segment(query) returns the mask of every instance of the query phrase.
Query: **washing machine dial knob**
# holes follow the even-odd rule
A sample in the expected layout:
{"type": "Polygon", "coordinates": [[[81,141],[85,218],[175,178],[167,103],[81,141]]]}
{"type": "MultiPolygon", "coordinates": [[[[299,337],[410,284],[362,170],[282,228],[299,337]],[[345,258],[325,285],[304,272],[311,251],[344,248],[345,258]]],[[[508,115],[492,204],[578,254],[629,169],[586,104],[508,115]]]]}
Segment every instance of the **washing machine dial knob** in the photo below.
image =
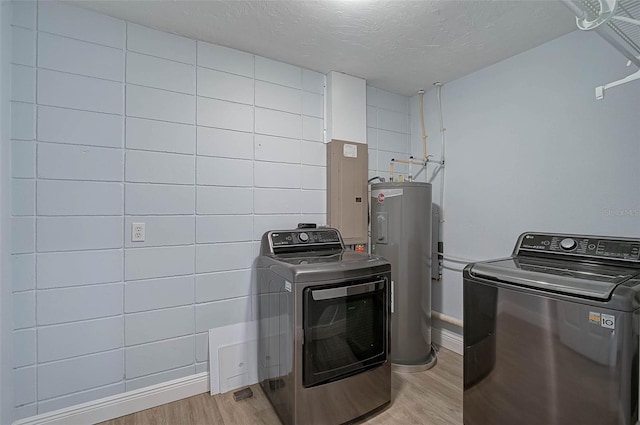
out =
{"type": "Polygon", "coordinates": [[[560,247],[565,250],[571,250],[575,248],[577,244],[575,240],[571,238],[566,238],[560,241],[560,247]]]}
{"type": "Polygon", "coordinates": [[[309,237],[307,233],[303,232],[298,234],[298,237],[301,242],[307,242],[309,239],[309,237]]]}

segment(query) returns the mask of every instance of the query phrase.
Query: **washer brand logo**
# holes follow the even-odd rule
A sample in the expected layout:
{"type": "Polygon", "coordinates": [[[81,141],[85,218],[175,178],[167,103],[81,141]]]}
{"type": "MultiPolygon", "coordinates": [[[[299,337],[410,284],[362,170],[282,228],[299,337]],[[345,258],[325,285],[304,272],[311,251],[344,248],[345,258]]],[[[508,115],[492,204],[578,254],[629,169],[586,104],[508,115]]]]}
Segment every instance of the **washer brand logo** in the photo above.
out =
{"type": "Polygon", "coordinates": [[[589,322],[595,324],[599,325],[604,328],[615,329],[615,316],[607,314],[603,314],[595,312],[589,312],[589,322]]]}
{"type": "Polygon", "coordinates": [[[385,198],[385,197],[384,193],[379,193],[377,199],[379,203],[383,203],[385,198]]]}
{"type": "Polygon", "coordinates": [[[611,329],[615,329],[615,316],[606,314],[602,314],[601,317],[601,326],[607,328],[611,329]]]}

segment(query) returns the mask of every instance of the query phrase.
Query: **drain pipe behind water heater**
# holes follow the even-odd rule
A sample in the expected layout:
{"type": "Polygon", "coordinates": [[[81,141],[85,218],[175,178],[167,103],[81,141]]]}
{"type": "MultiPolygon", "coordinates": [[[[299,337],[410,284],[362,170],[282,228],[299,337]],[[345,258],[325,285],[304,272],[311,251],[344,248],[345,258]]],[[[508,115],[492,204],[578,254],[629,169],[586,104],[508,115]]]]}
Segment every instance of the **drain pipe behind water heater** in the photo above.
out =
{"type": "Polygon", "coordinates": [[[441,139],[441,151],[439,160],[430,160],[427,149],[427,138],[424,115],[424,98],[425,90],[418,90],[419,98],[419,106],[421,130],[421,135],[423,147],[423,157],[421,161],[415,161],[412,155],[408,161],[404,160],[392,159],[390,165],[390,181],[393,181],[394,165],[395,162],[404,163],[408,164],[410,170],[411,165],[421,165],[421,167],[415,175],[409,174],[410,180],[414,180],[426,169],[429,162],[439,163],[438,171],[441,175],[440,195],[439,232],[439,240],[437,245],[438,255],[438,280],[442,280],[444,255],[443,241],[444,227],[444,207],[445,185],[445,131],[442,104],[442,97],[441,95],[442,83],[438,82],[432,83],[436,88],[439,113],[439,119],[441,139]]]}
{"type": "MultiPolygon", "coordinates": [[[[441,148],[439,164],[441,177],[440,194],[440,219],[439,224],[440,228],[439,233],[440,237],[437,245],[439,261],[438,280],[442,280],[443,268],[443,262],[445,257],[443,247],[444,221],[445,171],[445,133],[446,129],[444,125],[441,90],[442,88],[442,83],[436,82],[432,84],[436,87],[439,115],[439,119],[441,139],[441,148]]],[[[420,90],[420,103],[421,125],[425,164],[413,178],[417,177],[422,171],[426,169],[426,165],[429,161],[426,148],[426,134],[424,120],[424,102],[423,104],[424,91],[420,90]]],[[[432,310],[432,317],[437,320],[462,328],[463,326],[463,321],[454,317],[432,310]]],[[[463,260],[466,262],[473,262],[470,260],[463,260]]]]}
{"type": "MultiPolygon", "coordinates": [[[[408,160],[392,158],[390,162],[390,181],[394,181],[394,163],[403,163],[408,165],[409,172],[408,175],[408,180],[411,181],[415,180],[421,172],[425,170],[428,163],[434,161],[429,159],[429,155],[427,153],[427,138],[424,115],[424,97],[425,91],[422,89],[418,90],[419,97],[420,121],[421,125],[421,133],[423,149],[423,156],[419,161],[415,159],[413,155],[410,155],[408,160]],[[421,167],[414,176],[411,172],[411,165],[417,165],[421,167]]],[[[442,165],[443,165],[443,161],[437,161],[442,165]]]]}
{"type": "Polygon", "coordinates": [[[440,204],[440,225],[438,246],[439,266],[438,276],[439,280],[442,280],[443,270],[444,252],[443,241],[445,219],[444,218],[445,210],[444,206],[445,186],[445,135],[446,128],[444,126],[441,91],[442,87],[442,83],[436,81],[434,85],[437,89],[437,96],[439,112],[441,143],[441,153],[440,151],[441,166],[440,204]]]}

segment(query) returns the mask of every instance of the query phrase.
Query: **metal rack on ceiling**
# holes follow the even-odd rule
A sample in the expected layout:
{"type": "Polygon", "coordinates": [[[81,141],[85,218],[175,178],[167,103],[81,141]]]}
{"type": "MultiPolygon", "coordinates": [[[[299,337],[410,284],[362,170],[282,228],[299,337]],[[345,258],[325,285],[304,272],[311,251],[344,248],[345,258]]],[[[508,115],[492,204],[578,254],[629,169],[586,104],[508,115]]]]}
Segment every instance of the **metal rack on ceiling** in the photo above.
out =
{"type": "MultiPolygon", "coordinates": [[[[640,0],[562,0],[564,4],[576,14],[576,25],[581,30],[594,30],[624,55],[629,61],[627,65],[633,64],[640,68],[640,0]]],[[[603,99],[605,90],[636,80],[640,79],[640,69],[634,73],[620,80],[595,88],[596,99],[603,99]]]]}

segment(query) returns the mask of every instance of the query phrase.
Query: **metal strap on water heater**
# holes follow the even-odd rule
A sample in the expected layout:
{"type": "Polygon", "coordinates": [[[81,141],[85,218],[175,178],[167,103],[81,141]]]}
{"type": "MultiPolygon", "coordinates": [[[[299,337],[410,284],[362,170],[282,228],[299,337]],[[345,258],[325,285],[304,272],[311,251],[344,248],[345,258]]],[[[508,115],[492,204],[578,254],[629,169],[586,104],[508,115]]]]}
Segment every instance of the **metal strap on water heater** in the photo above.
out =
{"type": "Polygon", "coordinates": [[[388,241],[388,212],[377,212],[376,215],[376,220],[377,232],[376,243],[386,244],[388,241]]]}

